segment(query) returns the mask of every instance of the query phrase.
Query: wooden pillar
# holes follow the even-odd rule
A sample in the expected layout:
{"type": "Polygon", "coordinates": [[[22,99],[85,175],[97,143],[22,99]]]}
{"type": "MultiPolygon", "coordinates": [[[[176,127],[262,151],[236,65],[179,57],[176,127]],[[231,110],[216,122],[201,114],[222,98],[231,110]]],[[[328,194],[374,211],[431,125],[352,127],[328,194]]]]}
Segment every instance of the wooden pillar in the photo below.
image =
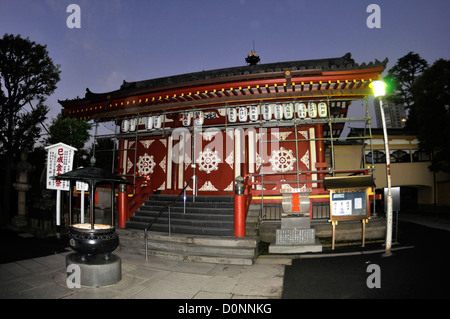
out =
{"type": "MultiPolygon", "coordinates": [[[[315,169],[321,170],[325,169],[327,165],[325,159],[325,147],[323,137],[323,126],[324,125],[320,124],[315,125],[316,146],[316,167],[312,168],[315,169]]],[[[317,180],[318,179],[322,179],[324,178],[324,174],[318,174],[317,180]]],[[[318,188],[323,188],[323,183],[318,183],[318,188]]]]}

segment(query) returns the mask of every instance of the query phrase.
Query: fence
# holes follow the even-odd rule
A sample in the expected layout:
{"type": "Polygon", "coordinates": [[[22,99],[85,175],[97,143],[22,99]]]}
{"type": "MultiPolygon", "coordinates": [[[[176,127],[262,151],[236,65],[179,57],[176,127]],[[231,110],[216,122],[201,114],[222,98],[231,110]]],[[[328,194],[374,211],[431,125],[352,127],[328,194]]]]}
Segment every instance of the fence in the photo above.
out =
{"type": "MultiPolygon", "coordinates": [[[[264,203],[261,212],[261,216],[263,220],[267,221],[280,220],[283,211],[281,203],[264,203]]],[[[311,202],[312,208],[312,220],[325,219],[330,219],[330,209],[329,202],[311,202]]]]}

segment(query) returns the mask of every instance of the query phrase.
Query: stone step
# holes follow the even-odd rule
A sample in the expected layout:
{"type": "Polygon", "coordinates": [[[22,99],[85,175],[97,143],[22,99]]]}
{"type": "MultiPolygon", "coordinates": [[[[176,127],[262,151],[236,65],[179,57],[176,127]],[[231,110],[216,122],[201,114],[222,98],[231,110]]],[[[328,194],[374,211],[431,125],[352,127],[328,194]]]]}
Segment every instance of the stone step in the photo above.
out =
{"type": "MultiPolygon", "coordinates": [[[[143,229],[153,222],[163,208],[170,204],[170,229],[171,233],[179,233],[203,235],[231,236],[234,235],[234,196],[197,196],[194,203],[192,196],[188,196],[185,204],[182,197],[175,202],[172,201],[178,197],[175,195],[165,195],[157,194],[150,196],[146,202],[134,213],[126,223],[126,228],[135,229],[143,229]]],[[[169,213],[167,209],[161,215],[151,226],[151,231],[169,232],[169,213]]]]}
{"type": "MultiPolygon", "coordinates": [[[[202,219],[182,218],[176,218],[172,216],[170,218],[170,226],[174,228],[188,227],[197,228],[195,227],[204,228],[217,228],[230,230],[234,230],[234,221],[221,219],[217,220],[202,219]]],[[[136,223],[143,224],[144,228],[152,222],[154,221],[154,217],[141,216],[137,216],[133,215],[127,223],[127,227],[132,225],[132,223],[136,223]]],[[[152,229],[158,225],[165,226],[168,232],[169,222],[169,216],[160,216],[156,221],[151,227],[152,229]]],[[[173,231],[177,232],[176,230],[173,231]]]]}
{"type": "MultiPolygon", "coordinates": [[[[206,235],[215,236],[213,235],[222,236],[234,236],[234,228],[224,228],[212,227],[183,225],[173,224],[171,219],[171,226],[170,224],[171,233],[189,234],[198,235],[206,235]]],[[[150,231],[164,232],[168,233],[169,229],[168,223],[162,223],[159,219],[151,226],[150,231]]],[[[131,220],[126,223],[126,229],[131,229],[144,230],[148,225],[148,223],[142,222],[136,222],[131,220]]]]}
{"type": "MultiPolygon", "coordinates": [[[[234,203],[234,196],[229,196],[225,195],[221,196],[215,195],[207,195],[195,196],[195,202],[191,194],[186,197],[186,203],[208,203],[217,202],[230,203],[234,203]]],[[[148,201],[159,201],[170,202],[176,199],[178,195],[155,194],[154,194],[149,197],[148,201]]],[[[177,203],[183,203],[183,196],[180,196],[177,203]]]]}
{"type": "MultiPolygon", "coordinates": [[[[148,255],[155,255],[175,260],[183,260],[214,263],[242,265],[252,265],[256,257],[259,239],[257,237],[247,238],[208,236],[195,235],[175,234],[170,236],[166,233],[156,232],[148,232],[148,255]]],[[[145,247],[144,232],[130,229],[118,229],[119,239],[120,242],[119,247],[120,250],[145,256],[145,247]]]]}
{"type": "MultiPolygon", "coordinates": [[[[192,213],[174,212],[171,210],[170,214],[171,218],[178,219],[211,220],[223,220],[232,221],[234,218],[234,214],[220,214],[198,213],[192,213]]],[[[159,215],[159,211],[139,210],[133,215],[136,217],[141,217],[154,218],[159,215]]],[[[168,218],[169,212],[164,212],[160,218],[168,218]]]]}
{"type": "MultiPolygon", "coordinates": [[[[186,206],[185,208],[182,206],[175,206],[170,207],[171,212],[187,213],[191,213],[193,214],[197,213],[219,214],[225,214],[234,215],[234,207],[220,207],[220,203],[214,204],[215,205],[219,205],[219,207],[214,207],[192,206],[186,206]]],[[[167,206],[167,204],[162,202],[158,202],[158,204],[146,203],[140,207],[138,211],[145,212],[160,212],[163,208],[167,206]]]]}

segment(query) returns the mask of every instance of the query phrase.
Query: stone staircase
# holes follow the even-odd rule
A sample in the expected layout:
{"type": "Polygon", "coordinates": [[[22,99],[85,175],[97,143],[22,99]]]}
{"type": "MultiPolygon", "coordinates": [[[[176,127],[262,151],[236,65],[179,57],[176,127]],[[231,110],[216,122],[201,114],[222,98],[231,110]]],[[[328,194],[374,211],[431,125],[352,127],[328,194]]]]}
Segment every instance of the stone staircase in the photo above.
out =
{"type": "MultiPolygon", "coordinates": [[[[156,232],[148,232],[148,256],[152,255],[174,260],[239,265],[252,265],[257,256],[257,248],[259,240],[257,237],[250,237],[240,238],[198,235],[180,234],[171,234],[156,232]]],[[[117,229],[120,243],[118,250],[141,255],[145,259],[145,243],[143,230],[127,229],[117,229]]]]}
{"type": "MultiPolygon", "coordinates": [[[[234,236],[234,200],[233,196],[197,196],[194,203],[191,196],[188,196],[185,204],[186,208],[184,212],[184,204],[181,197],[170,209],[170,221],[171,233],[175,233],[218,236],[234,236]]],[[[173,201],[177,197],[174,195],[152,195],[133,215],[126,224],[126,228],[133,229],[144,229],[157,216],[161,209],[173,201]]],[[[159,232],[168,232],[169,222],[169,212],[165,211],[151,227],[149,230],[159,232]]]]}
{"type": "MultiPolygon", "coordinates": [[[[170,236],[169,231],[169,212],[164,212],[150,228],[148,234],[148,255],[154,255],[171,259],[225,264],[246,265],[252,265],[257,255],[259,237],[250,237],[238,238],[234,237],[234,196],[197,196],[194,203],[191,197],[187,198],[185,212],[182,198],[170,208],[170,236]]],[[[126,229],[117,229],[120,240],[119,249],[126,252],[140,254],[145,258],[144,228],[152,221],[161,209],[173,200],[176,196],[168,195],[152,195],[130,219],[126,224],[126,229]]]]}

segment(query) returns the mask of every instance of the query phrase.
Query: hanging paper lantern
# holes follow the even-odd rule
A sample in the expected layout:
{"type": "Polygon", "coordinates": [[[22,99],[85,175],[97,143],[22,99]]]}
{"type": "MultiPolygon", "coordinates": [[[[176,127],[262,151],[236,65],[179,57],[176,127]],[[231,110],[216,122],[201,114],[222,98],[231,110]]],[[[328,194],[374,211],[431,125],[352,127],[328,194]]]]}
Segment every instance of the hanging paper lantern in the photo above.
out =
{"type": "Polygon", "coordinates": [[[194,114],[194,122],[196,126],[199,126],[203,125],[204,121],[204,115],[202,111],[196,111],[194,114]]]}
{"type": "Polygon", "coordinates": [[[239,121],[241,122],[245,122],[247,121],[248,113],[247,107],[240,107],[239,110],[239,121]]]}
{"type": "Polygon", "coordinates": [[[319,117],[324,118],[327,116],[327,104],[324,102],[320,102],[318,105],[318,109],[319,117]]]}
{"type": "Polygon", "coordinates": [[[283,119],[284,107],[284,105],[282,104],[275,104],[275,109],[274,107],[275,118],[276,120],[280,120],[283,119]]]}
{"type": "Polygon", "coordinates": [[[259,112],[258,107],[257,105],[253,105],[251,106],[250,107],[250,120],[253,121],[257,121],[258,119],[259,112]]]}
{"type": "Polygon", "coordinates": [[[272,116],[272,110],[271,105],[267,104],[266,103],[263,107],[262,111],[264,120],[269,121],[267,120],[271,120],[272,116]]]}
{"type": "Polygon", "coordinates": [[[122,132],[126,133],[127,131],[128,133],[129,129],[130,124],[129,120],[122,120],[121,127],[122,132]]]}
{"type": "Polygon", "coordinates": [[[285,106],[284,111],[284,115],[285,119],[292,119],[294,114],[294,107],[292,103],[287,103],[285,106]]]}
{"type": "Polygon", "coordinates": [[[307,115],[307,107],[305,103],[298,103],[297,107],[298,117],[301,119],[305,119],[307,115]]]}
{"type": "Polygon", "coordinates": [[[237,118],[237,111],[233,106],[232,108],[228,108],[228,121],[233,123],[236,122],[237,118]]]}
{"type": "Polygon", "coordinates": [[[182,114],[182,122],[183,126],[190,126],[191,120],[191,114],[188,112],[186,112],[182,114]]]}
{"type": "Polygon", "coordinates": [[[145,127],[148,131],[149,130],[153,129],[153,117],[151,116],[147,116],[145,119],[145,127]]]}
{"type": "Polygon", "coordinates": [[[154,128],[157,129],[161,129],[162,127],[162,116],[160,115],[156,115],[158,116],[153,116],[154,128]]]}
{"type": "Polygon", "coordinates": [[[318,117],[317,116],[317,107],[316,103],[312,102],[308,103],[308,109],[309,117],[314,118],[318,117]]]}
{"type": "Polygon", "coordinates": [[[130,119],[129,123],[130,123],[129,127],[129,131],[134,132],[136,130],[137,122],[136,118],[132,118],[134,119],[130,119]]]}

